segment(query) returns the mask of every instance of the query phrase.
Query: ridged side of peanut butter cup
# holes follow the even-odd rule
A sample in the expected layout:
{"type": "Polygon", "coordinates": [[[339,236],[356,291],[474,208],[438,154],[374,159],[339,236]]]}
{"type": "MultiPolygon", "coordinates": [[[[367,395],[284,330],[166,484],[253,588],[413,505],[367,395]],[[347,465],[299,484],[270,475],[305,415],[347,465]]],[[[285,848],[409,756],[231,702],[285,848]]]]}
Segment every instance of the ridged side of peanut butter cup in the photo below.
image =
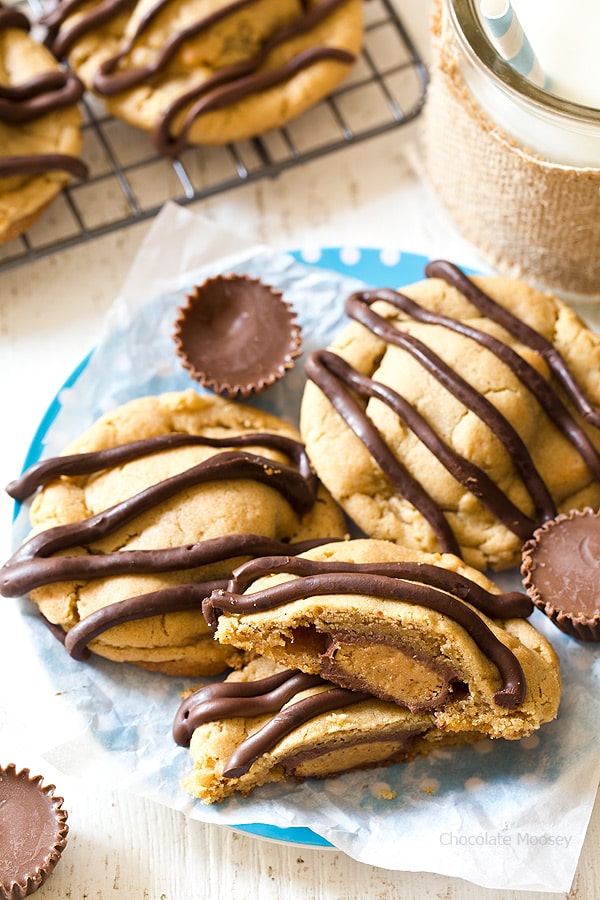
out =
{"type": "Polygon", "coordinates": [[[588,642],[600,642],[600,512],[589,508],[562,513],[540,526],[523,546],[521,572],[523,579],[523,585],[534,603],[561,631],[581,641],[588,642]]]}
{"type": "Polygon", "coordinates": [[[0,900],[19,900],[35,892],[46,880],[60,859],[67,842],[67,812],[62,808],[63,798],[54,794],[55,786],[50,784],[44,786],[42,776],[32,775],[28,769],[18,770],[13,763],[0,768],[0,900]]]}
{"type": "Polygon", "coordinates": [[[186,295],[186,304],[179,309],[173,334],[178,357],[193,379],[214,392],[229,397],[243,397],[262,391],[284,376],[301,352],[301,330],[291,305],[285,302],[281,292],[257,279],[245,275],[227,274],[210,278],[186,295]]]}

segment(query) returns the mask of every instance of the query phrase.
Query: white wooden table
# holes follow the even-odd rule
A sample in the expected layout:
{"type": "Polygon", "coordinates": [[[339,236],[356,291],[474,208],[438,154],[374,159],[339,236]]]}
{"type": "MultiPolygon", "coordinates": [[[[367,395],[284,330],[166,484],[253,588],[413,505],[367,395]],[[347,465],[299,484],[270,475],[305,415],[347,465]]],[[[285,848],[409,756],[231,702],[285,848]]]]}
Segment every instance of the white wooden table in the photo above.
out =
{"type": "MultiPolygon", "coordinates": [[[[461,881],[431,874],[391,872],[357,863],[337,851],[283,845],[240,834],[232,829],[188,821],[180,814],[127,794],[104,782],[100,771],[94,785],[63,775],[38,756],[40,746],[55,737],[36,691],[34,670],[7,633],[1,608],[0,764],[13,761],[54,780],[69,812],[70,837],[62,862],[37,897],[107,900],[118,895],[131,900],[190,900],[194,898],[260,898],[264,900],[312,900],[316,898],[381,898],[467,900],[530,900],[567,895],[489,891],[461,881]]],[[[410,164],[418,131],[418,123],[292,170],[272,181],[260,181],[201,204],[201,211],[217,224],[282,249],[308,245],[396,247],[430,256],[443,256],[471,266],[482,265],[475,252],[454,232],[410,164]]],[[[0,460],[2,486],[19,472],[33,432],[57,388],[87,352],[149,225],[142,224],[0,275],[0,394],[2,433],[0,460]]],[[[600,838],[600,810],[596,807],[570,898],[597,900],[600,890],[596,868],[600,838]]],[[[396,1],[422,53],[427,57],[429,2],[396,1]]],[[[11,504],[4,495],[0,499],[0,557],[9,556],[11,504]]]]}

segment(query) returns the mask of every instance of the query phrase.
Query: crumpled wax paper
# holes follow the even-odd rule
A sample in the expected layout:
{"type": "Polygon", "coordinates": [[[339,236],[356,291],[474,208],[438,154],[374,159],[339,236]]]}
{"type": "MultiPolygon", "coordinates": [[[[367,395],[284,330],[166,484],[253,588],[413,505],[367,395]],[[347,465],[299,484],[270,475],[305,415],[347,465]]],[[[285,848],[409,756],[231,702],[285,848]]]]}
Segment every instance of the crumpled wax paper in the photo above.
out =
{"type": "MultiPolygon", "coordinates": [[[[435,752],[414,762],[349,774],[334,779],[265,786],[246,799],[234,799],[209,807],[188,796],[178,784],[191,767],[188,751],[175,745],[170,732],[182,692],[200,680],[167,677],[97,658],[83,664],[73,661],[37,618],[33,604],[23,600],[22,616],[33,652],[52,687],[57,711],[64,717],[66,738],[43,754],[58,769],[70,775],[102,779],[184,812],[190,818],[227,825],[262,823],[279,827],[306,826],[354,859],[387,869],[430,872],[459,877],[490,888],[567,892],[571,885],[597,790],[600,771],[597,737],[600,732],[600,658],[597,647],[582,645],[561,634],[537,610],[531,620],[551,640],[561,659],[564,691],[558,718],[521,742],[492,741],[435,752]]],[[[173,320],[188,288],[219,272],[247,273],[281,289],[296,311],[303,331],[305,353],[328,343],[344,323],[343,300],[360,283],[298,262],[292,256],[266,247],[249,247],[190,212],[169,203],[153,223],[86,367],[72,386],[63,388],[58,397],[60,409],[43,439],[42,456],[54,455],[101,413],[135,396],[195,386],[175,357],[172,336],[173,320]]],[[[304,379],[302,357],[280,383],[250,401],[296,423],[304,379]]],[[[16,543],[27,533],[27,510],[23,507],[15,523],[16,543]]],[[[520,587],[516,572],[502,575],[503,588],[520,587]]]]}

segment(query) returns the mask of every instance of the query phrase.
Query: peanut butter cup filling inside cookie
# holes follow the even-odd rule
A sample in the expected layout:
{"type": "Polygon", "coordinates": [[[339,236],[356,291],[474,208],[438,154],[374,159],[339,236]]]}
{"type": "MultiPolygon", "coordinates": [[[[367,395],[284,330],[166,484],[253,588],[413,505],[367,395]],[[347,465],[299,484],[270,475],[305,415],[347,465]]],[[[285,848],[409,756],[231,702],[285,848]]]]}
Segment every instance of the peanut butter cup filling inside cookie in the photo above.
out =
{"type": "Polygon", "coordinates": [[[413,711],[431,709],[444,704],[455,694],[459,697],[468,690],[459,680],[457,672],[452,666],[431,658],[419,648],[393,641],[333,631],[326,635],[327,647],[321,658],[321,671],[324,677],[350,689],[367,691],[383,699],[394,700],[413,711]]]}
{"type": "MultiPolygon", "coordinates": [[[[267,656],[256,656],[238,671],[230,673],[224,682],[208,685],[185,696],[175,716],[172,733],[177,744],[189,747],[194,770],[182,780],[182,786],[205,803],[219,802],[237,792],[245,796],[262,784],[309,777],[326,778],[361,769],[408,761],[441,746],[454,746],[479,740],[490,731],[483,706],[474,700],[481,687],[476,687],[473,696],[467,695],[461,712],[460,703],[448,705],[455,711],[445,718],[441,709],[415,710],[376,697],[367,692],[336,685],[316,673],[285,666],[267,656]]],[[[527,665],[532,687],[525,714],[496,707],[492,714],[498,725],[491,736],[516,739],[556,715],[556,684],[549,669],[541,678],[527,665]],[[540,688],[549,675],[547,698],[540,688]]],[[[552,649],[543,647],[544,641],[524,622],[521,634],[531,631],[543,669],[552,663],[552,649]]]]}
{"type": "MultiPolygon", "coordinates": [[[[375,700],[369,694],[333,687],[319,678],[291,670],[285,670],[274,675],[251,682],[226,682],[198,690],[183,701],[176,715],[173,731],[176,742],[188,747],[195,730],[205,723],[240,716],[248,719],[272,714],[261,727],[249,734],[224,763],[223,778],[234,779],[247,774],[257,760],[269,753],[289,734],[319,716],[329,712],[343,711],[357,704],[375,700]]],[[[415,737],[426,730],[426,724],[420,720],[401,728],[397,723],[380,734],[370,732],[362,737],[356,735],[350,738],[330,733],[320,743],[299,748],[279,759],[278,765],[286,777],[327,777],[355,769],[407,759],[415,737]]]]}
{"type": "MultiPolygon", "coordinates": [[[[497,667],[503,686],[495,692],[494,700],[499,705],[513,710],[524,701],[526,687],[523,672],[516,656],[498,638],[470,604],[494,610],[496,618],[511,615],[517,610],[529,615],[532,606],[524,594],[494,595],[455,573],[445,572],[441,567],[419,563],[354,563],[314,561],[305,558],[274,557],[251,561],[236,571],[227,591],[216,590],[203,603],[203,611],[209,625],[223,638],[219,615],[234,619],[288,607],[307,598],[313,598],[315,606],[308,622],[299,626],[285,619],[280,623],[281,633],[272,625],[270,645],[268,635],[263,633],[261,652],[282,653],[287,660],[297,660],[300,667],[308,660],[317,665],[319,674],[345,687],[367,691],[385,700],[390,699],[413,710],[436,708],[452,699],[455,683],[457,698],[469,691],[453,665],[440,652],[439,639],[412,626],[408,627],[386,619],[380,603],[388,600],[412,604],[448,617],[468,633],[479,649],[497,667]],[[355,622],[351,631],[329,626],[327,622],[338,617],[337,597],[366,597],[363,619],[355,622]],[[244,592],[244,587],[258,577],[283,573],[296,576],[290,580],[281,581],[244,592]]],[[[242,626],[228,639],[233,643],[251,641],[242,626]]]]}

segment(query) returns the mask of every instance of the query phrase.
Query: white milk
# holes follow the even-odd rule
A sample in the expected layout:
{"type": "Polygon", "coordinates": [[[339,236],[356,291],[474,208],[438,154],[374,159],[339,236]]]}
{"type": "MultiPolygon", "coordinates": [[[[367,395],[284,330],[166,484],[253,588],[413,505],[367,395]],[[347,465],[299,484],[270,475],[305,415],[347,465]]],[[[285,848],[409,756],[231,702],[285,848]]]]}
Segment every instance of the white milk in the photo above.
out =
{"type": "MultiPolygon", "coordinates": [[[[515,91],[489,74],[464,43],[465,55],[461,67],[469,88],[486,113],[507,133],[532,151],[557,164],[587,168],[600,168],[600,22],[600,0],[512,0],[512,6],[540,64],[550,79],[552,93],[568,101],[586,105],[594,101],[591,115],[553,108],[548,102],[532,100],[525,91],[515,91]]],[[[485,35],[489,32],[479,12],[479,0],[475,0],[474,6],[479,16],[478,26],[485,35]]],[[[457,19],[458,31],[467,23],[463,20],[457,19]]]]}
{"type": "Polygon", "coordinates": [[[513,9],[518,17],[542,68],[550,80],[550,90],[557,95],[577,103],[600,109],[600,0],[512,0],[513,9]]]}
{"type": "MultiPolygon", "coordinates": [[[[425,162],[428,179],[463,235],[472,242],[495,269],[527,280],[571,299],[600,302],[600,102],[594,107],[584,106],[595,96],[600,99],[600,63],[595,59],[600,47],[600,0],[512,0],[513,8],[536,57],[558,83],[578,81],[576,96],[568,99],[538,88],[515,71],[531,62],[524,53],[513,66],[503,60],[479,14],[480,0],[438,0],[440,15],[433,18],[432,75],[425,112],[425,162]],[[582,24],[573,28],[575,16],[581,16],[582,24]]],[[[516,58],[507,33],[496,28],[505,57],[516,58]]],[[[501,9],[490,8],[487,13],[501,15],[501,9]]]]}

